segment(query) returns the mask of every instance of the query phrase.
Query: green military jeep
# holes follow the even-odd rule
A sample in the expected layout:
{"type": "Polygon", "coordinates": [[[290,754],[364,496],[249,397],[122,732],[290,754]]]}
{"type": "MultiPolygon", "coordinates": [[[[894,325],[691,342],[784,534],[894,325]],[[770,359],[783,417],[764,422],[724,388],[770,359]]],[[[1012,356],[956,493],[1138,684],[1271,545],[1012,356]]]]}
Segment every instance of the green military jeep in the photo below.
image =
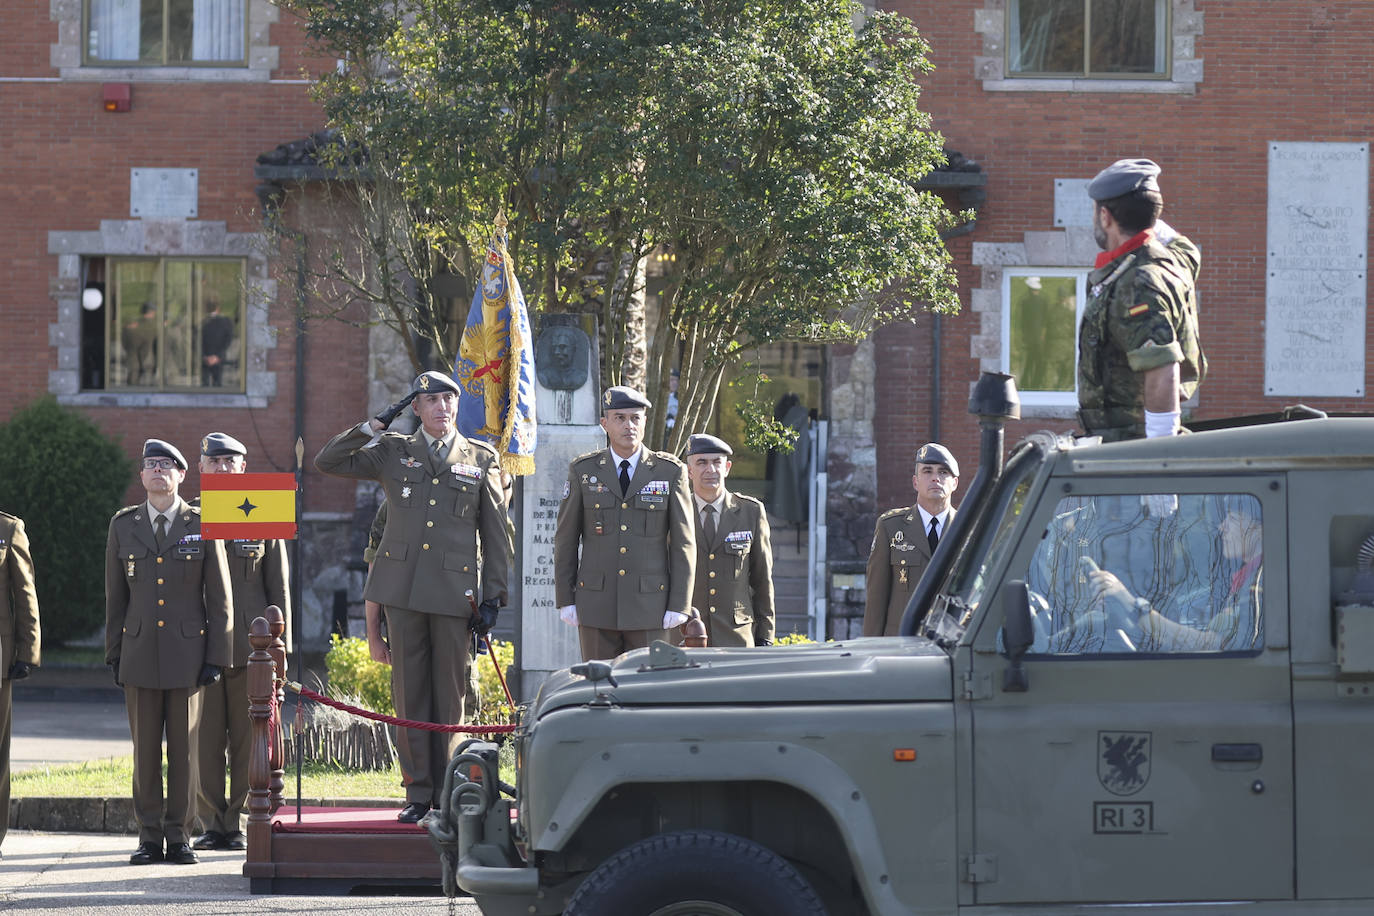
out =
{"type": "Polygon", "coordinates": [[[755,649],[678,649],[663,645],[556,674],[523,713],[516,741],[518,787],[500,786],[494,744],[470,741],[454,762],[444,857],[450,891],[471,893],[487,915],[564,913],[575,916],[788,916],[792,914],[1115,913],[1126,903],[1170,913],[1274,913],[1374,913],[1374,420],[1317,418],[1100,446],[1040,433],[1016,445],[1003,468],[999,414],[1015,415],[1014,394],[986,388],[974,396],[985,427],[981,469],[907,612],[902,637],[755,649]]]}

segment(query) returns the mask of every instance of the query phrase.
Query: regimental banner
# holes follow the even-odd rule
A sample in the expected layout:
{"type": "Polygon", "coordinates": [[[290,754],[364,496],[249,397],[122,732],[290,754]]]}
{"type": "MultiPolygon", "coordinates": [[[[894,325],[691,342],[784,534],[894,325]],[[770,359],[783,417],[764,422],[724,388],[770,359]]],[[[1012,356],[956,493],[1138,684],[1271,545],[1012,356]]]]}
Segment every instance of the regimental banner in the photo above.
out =
{"type": "Polygon", "coordinates": [[[296,535],[296,480],[292,473],[245,473],[241,474],[201,474],[201,533],[203,538],[220,540],[294,539],[296,535]]]}

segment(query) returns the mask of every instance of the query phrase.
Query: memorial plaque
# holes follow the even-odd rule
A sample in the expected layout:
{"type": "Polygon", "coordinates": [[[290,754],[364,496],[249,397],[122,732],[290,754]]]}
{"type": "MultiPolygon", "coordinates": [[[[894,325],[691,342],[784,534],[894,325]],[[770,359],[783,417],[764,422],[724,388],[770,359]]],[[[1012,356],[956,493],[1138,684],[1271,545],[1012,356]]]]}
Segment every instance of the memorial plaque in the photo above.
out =
{"type": "Polygon", "coordinates": [[[1088,227],[1092,226],[1093,204],[1087,193],[1088,179],[1056,179],[1054,183],[1054,225],[1061,228],[1076,227],[1088,227]]]}
{"type": "Polygon", "coordinates": [[[198,213],[198,169],[132,168],[130,172],[130,212],[132,217],[147,219],[195,219],[198,213]]]}
{"type": "Polygon", "coordinates": [[[1367,271],[1368,143],[1271,142],[1269,148],[1266,271],[1265,394],[1271,396],[1362,397],[1364,384],[1367,271]]]}

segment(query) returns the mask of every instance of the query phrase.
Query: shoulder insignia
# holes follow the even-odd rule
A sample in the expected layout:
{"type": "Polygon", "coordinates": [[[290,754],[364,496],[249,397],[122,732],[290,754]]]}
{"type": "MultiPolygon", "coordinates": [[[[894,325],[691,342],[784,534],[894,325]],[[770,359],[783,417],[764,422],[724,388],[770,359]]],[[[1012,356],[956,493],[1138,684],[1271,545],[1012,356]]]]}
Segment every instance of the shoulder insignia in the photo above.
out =
{"type": "Polygon", "coordinates": [[[602,449],[599,449],[577,456],[573,461],[574,464],[580,462],[590,459],[595,459],[606,450],[602,449]]]}
{"type": "Polygon", "coordinates": [[[200,516],[203,511],[198,503],[188,505],[189,515],[200,516]]]}
{"type": "Polygon", "coordinates": [[[666,462],[681,468],[687,467],[682,460],[670,453],[654,451],[647,454],[655,460],[666,462]]]}
{"type": "Polygon", "coordinates": [[[480,449],[488,452],[494,457],[499,457],[498,453],[495,447],[483,439],[473,438],[466,440],[480,449]]]}
{"type": "Polygon", "coordinates": [[[1149,311],[1149,305],[1146,303],[1142,303],[1131,307],[1127,312],[1128,316],[1135,317],[1145,314],[1149,311]]]}
{"type": "Polygon", "coordinates": [[[911,511],[911,507],[899,507],[887,511],[879,517],[879,521],[885,521],[906,514],[911,511]]]}
{"type": "Polygon", "coordinates": [[[133,512],[140,508],[141,504],[137,504],[122,508],[115,513],[114,517],[117,518],[133,512]]]}
{"type": "Polygon", "coordinates": [[[740,493],[734,493],[735,498],[741,503],[745,503],[752,504],[760,508],[764,506],[762,500],[752,496],[740,493]]]}

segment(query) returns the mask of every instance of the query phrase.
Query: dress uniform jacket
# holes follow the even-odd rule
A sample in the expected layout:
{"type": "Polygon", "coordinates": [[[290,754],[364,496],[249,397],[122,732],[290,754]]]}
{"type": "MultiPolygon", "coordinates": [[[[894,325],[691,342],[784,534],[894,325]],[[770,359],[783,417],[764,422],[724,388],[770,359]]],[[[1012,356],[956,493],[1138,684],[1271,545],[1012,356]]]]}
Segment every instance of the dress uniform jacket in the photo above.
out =
{"type": "Polygon", "coordinates": [[[227,563],[221,541],[201,540],[199,510],[178,498],[172,510],[165,548],[159,552],[144,503],[121,510],[110,522],[106,555],[106,660],[121,659],[120,678],[128,686],[163,689],[193,688],[204,664],[228,667],[231,661],[231,596],[227,563]]]}
{"type": "Polygon", "coordinates": [[[1166,246],[1156,236],[1154,230],[1145,230],[1116,250],[1100,257],[1099,264],[1088,276],[1090,294],[1079,330],[1078,388],[1081,420],[1087,433],[1112,441],[1144,436],[1144,399],[1141,373],[1178,362],[1181,400],[1191,397],[1205,376],[1207,364],[1200,345],[1195,287],[1200,264],[1199,250],[1184,236],[1174,234],[1166,246]]]}
{"type": "Polygon", "coordinates": [[[364,427],[355,427],[331,439],[315,458],[316,468],[331,475],[379,481],[385,490],[390,514],[363,596],[384,606],[449,616],[470,617],[470,607],[464,593],[471,588],[480,601],[491,597],[506,600],[511,549],[497,454],[488,444],[456,435],[447,458],[441,463],[435,460],[421,431],[413,434],[384,433],[374,446],[365,448],[372,435],[364,427]],[[478,576],[479,536],[482,561],[480,587],[478,576]]]}
{"type": "MultiPolygon", "coordinates": [[[[8,812],[10,796],[10,754],[12,723],[12,682],[8,676],[9,669],[17,660],[35,666],[40,663],[41,641],[34,569],[22,520],[0,511],[0,651],[0,677],[4,678],[0,686],[0,811],[8,812]]],[[[6,836],[8,819],[0,823],[0,841],[6,836]]]]}
{"type": "Polygon", "coordinates": [[[4,666],[0,674],[6,676],[14,662],[19,661],[35,666],[40,664],[41,643],[34,569],[23,521],[0,511],[0,648],[4,666]]]}
{"type": "Polygon", "coordinates": [[[688,612],[696,554],[692,499],[685,464],[667,453],[643,450],[626,495],[621,496],[617,467],[608,448],[577,457],[572,463],[557,517],[555,540],[556,603],[560,607],[576,604],[579,624],[606,630],[662,630],[664,611],[688,612]]]}
{"type": "Polygon", "coordinates": [[[694,577],[693,604],[701,614],[708,630],[708,644],[713,647],[771,645],[776,631],[770,530],[763,504],[759,500],[727,491],[717,522],[715,539],[708,543],[700,525],[700,511],[696,512],[697,522],[696,568],[694,577]]]}
{"type": "MultiPolygon", "coordinates": [[[[916,586],[929,564],[931,557],[927,534],[918,507],[914,506],[892,510],[879,517],[866,574],[866,602],[863,626],[863,636],[898,636],[905,609],[916,586]]],[[[951,508],[945,522],[946,527],[952,520],[956,510],[951,508]]]]}

